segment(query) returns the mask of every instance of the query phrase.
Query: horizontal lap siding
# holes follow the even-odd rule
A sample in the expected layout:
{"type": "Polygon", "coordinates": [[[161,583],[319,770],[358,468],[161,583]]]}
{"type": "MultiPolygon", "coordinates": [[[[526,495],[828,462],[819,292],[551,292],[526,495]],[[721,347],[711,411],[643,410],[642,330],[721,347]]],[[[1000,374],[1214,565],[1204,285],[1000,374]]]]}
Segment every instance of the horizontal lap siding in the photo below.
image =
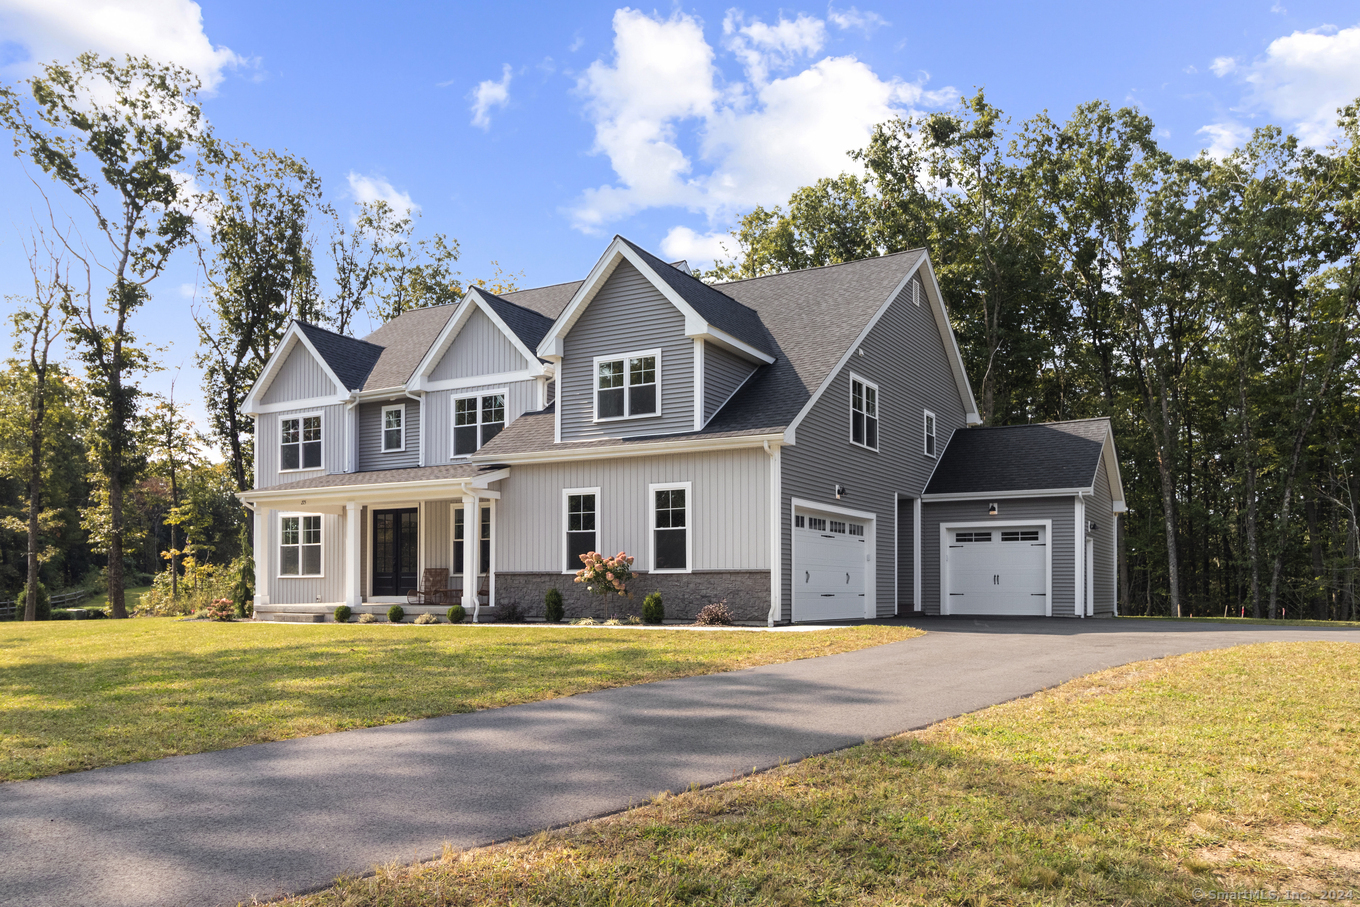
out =
{"type": "MultiPolygon", "coordinates": [[[[1051,549],[1052,579],[1052,616],[1074,616],[1075,541],[1075,500],[1071,497],[1048,498],[999,499],[996,520],[1010,522],[1021,520],[1052,520],[1052,537],[1047,541],[1051,549]]],[[[923,609],[926,614],[940,614],[941,576],[940,524],[989,521],[989,500],[954,502],[925,502],[922,508],[922,587],[923,609]]]]}
{"type": "Polygon", "coordinates": [[[507,393],[506,408],[507,426],[525,412],[539,411],[537,381],[531,379],[521,381],[459,389],[455,391],[437,391],[428,393],[424,396],[426,425],[426,465],[431,466],[449,462],[453,455],[453,402],[455,398],[473,396],[488,391],[504,389],[507,393]]]}
{"type": "Polygon", "coordinates": [[[1103,456],[1097,471],[1093,495],[1087,504],[1088,520],[1096,522],[1099,527],[1093,537],[1095,545],[1094,584],[1094,613],[1098,616],[1113,616],[1115,609],[1115,537],[1116,523],[1110,486],[1103,456]]]}
{"type": "Polygon", "coordinates": [[[449,348],[430,375],[431,380],[447,380],[518,371],[528,368],[529,364],[514,345],[480,308],[472,313],[449,348]]]}
{"type": "Polygon", "coordinates": [[[711,344],[705,344],[703,369],[704,385],[704,420],[711,419],[721,407],[750,375],[755,368],[751,363],[711,344]]]}
{"type": "Polygon", "coordinates": [[[898,496],[919,496],[936,462],[923,453],[923,412],[927,408],[936,414],[940,449],[953,429],[965,427],[965,415],[941,335],[929,305],[914,305],[909,285],[895,299],[860,346],[865,356],[853,355],[796,430],[796,444],[782,450],[783,498],[781,502],[783,620],[792,618],[791,554],[791,497],[798,497],[876,514],[876,609],[879,616],[891,616],[895,609],[895,528],[898,496]],[[850,372],[879,386],[880,442],[878,453],[866,450],[850,442],[850,372]],[[837,502],[833,489],[837,483],[848,489],[848,496],[837,502]]]}
{"type": "Polygon", "coordinates": [[[565,338],[565,353],[561,366],[562,440],[660,434],[694,430],[693,341],[685,335],[684,316],[631,264],[625,261],[618,265],[565,338]],[[594,423],[594,358],[661,348],[661,415],[639,419],[594,423]]]}
{"type": "Polygon", "coordinates": [[[411,467],[419,466],[421,406],[415,399],[399,398],[393,400],[363,403],[358,406],[358,472],[411,467]],[[404,420],[405,450],[395,452],[382,450],[382,411],[385,406],[403,405],[405,409],[404,420]]]}
{"type": "Polygon", "coordinates": [[[295,343],[263,397],[262,402],[267,404],[280,403],[335,395],[342,392],[329,377],[307,348],[300,341],[295,343]]]}
{"type": "Polygon", "coordinates": [[[509,478],[500,484],[503,496],[498,503],[498,570],[508,572],[559,572],[563,570],[563,488],[600,487],[599,547],[610,554],[623,550],[636,558],[636,568],[647,569],[650,520],[649,484],[687,481],[693,483],[689,519],[693,534],[694,570],[769,569],[768,518],[769,458],[761,449],[664,456],[592,460],[588,462],[514,466],[509,478]]]}
{"type": "Polygon", "coordinates": [[[256,437],[258,441],[255,453],[258,465],[258,487],[263,488],[325,474],[343,473],[346,468],[345,441],[345,406],[331,405],[278,413],[265,413],[256,417],[256,437]],[[279,472],[280,454],[280,420],[289,417],[316,414],[322,415],[322,470],[279,472]]]}
{"type": "Polygon", "coordinates": [[[344,601],[343,542],[342,519],[336,515],[322,515],[322,576],[318,578],[285,578],[279,576],[280,511],[269,510],[266,524],[267,548],[270,565],[268,584],[269,600],[271,604],[290,604],[339,603],[344,601]]]}

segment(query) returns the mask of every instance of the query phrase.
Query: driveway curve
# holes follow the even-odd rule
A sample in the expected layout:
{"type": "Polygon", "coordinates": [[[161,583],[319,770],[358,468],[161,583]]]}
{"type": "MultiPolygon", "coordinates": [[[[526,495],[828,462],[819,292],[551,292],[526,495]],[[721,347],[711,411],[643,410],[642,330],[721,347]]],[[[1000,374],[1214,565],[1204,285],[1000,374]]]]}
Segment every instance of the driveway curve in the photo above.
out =
{"type": "Polygon", "coordinates": [[[165,907],[230,904],[316,889],[342,874],[368,871],[377,864],[431,857],[447,842],[467,848],[620,810],[662,791],[720,782],[752,771],[901,732],[1035,692],[1107,667],[1175,654],[1266,641],[1334,640],[1360,643],[1360,630],[1137,620],[1005,620],[925,619],[917,622],[929,635],[872,649],[745,670],[615,689],[523,705],[0,785],[0,904],[165,907]]]}

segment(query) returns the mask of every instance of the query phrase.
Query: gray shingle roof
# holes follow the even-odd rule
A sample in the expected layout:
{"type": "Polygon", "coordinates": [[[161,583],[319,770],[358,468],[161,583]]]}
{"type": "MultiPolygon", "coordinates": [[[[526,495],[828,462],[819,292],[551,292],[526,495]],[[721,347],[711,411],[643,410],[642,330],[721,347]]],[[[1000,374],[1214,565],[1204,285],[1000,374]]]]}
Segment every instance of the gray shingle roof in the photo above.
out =
{"type": "Polygon", "coordinates": [[[454,480],[474,477],[489,470],[481,464],[458,463],[433,466],[383,470],[316,476],[292,482],[259,489],[268,492],[318,489],[439,480],[445,479],[454,480]]]}
{"type": "Polygon", "coordinates": [[[498,296],[480,288],[475,288],[477,292],[506,324],[531,351],[535,351],[541,341],[553,324],[554,319],[528,308],[519,305],[504,297],[498,296]]]}
{"type": "Polygon", "coordinates": [[[363,385],[364,391],[401,386],[407,382],[432,344],[457,310],[457,305],[445,305],[408,311],[388,322],[364,338],[368,342],[383,347],[382,353],[363,385]]]}
{"type": "Polygon", "coordinates": [[[522,290],[501,294],[500,298],[543,315],[552,321],[559,316],[584,281],[584,279],[545,287],[522,290]]]}
{"type": "Polygon", "coordinates": [[[357,390],[363,386],[365,379],[378,361],[383,351],[381,347],[369,342],[333,332],[299,320],[298,327],[336,375],[345,384],[346,390],[357,390]]]}
{"type": "Polygon", "coordinates": [[[964,429],[956,431],[950,440],[924,493],[928,495],[1028,491],[1090,487],[1094,481],[1104,442],[1111,430],[1108,418],[1075,421],[964,429]]]}

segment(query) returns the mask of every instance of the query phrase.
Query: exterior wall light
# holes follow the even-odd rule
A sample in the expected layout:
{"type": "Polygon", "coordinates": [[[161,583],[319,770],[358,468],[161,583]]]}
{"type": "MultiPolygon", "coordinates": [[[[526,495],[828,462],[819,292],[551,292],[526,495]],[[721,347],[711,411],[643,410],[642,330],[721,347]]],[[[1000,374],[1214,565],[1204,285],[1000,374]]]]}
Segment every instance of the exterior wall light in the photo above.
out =
{"type": "Polygon", "coordinates": [[[841,499],[843,497],[848,496],[848,491],[844,486],[837,484],[834,487],[834,493],[837,500],[841,499]]]}
{"type": "Polygon", "coordinates": [[[997,516],[998,512],[998,505],[995,503],[991,503],[989,506],[988,514],[993,517],[997,516]]]}

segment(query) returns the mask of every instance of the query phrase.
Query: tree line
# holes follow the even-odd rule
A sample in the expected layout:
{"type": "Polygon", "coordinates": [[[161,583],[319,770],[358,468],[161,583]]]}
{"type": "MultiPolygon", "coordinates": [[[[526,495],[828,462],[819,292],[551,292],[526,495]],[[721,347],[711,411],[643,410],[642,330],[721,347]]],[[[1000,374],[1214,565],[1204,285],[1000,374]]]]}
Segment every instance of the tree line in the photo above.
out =
{"type": "Polygon", "coordinates": [[[1016,125],[979,92],[952,111],[882,123],[854,157],[864,175],[843,174],[796,190],[785,206],[757,207],[741,218],[728,253],[705,278],[720,281],[855,260],[922,246],[930,252],[987,426],[1105,416],[1115,427],[1129,512],[1121,519],[1120,613],[1356,619],[1357,501],[1360,497],[1360,408],[1356,334],[1360,285],[1360,115],[1355,104],[1339,110],[1338,139],[1325,149],[1310,149],[1276,127],[1263,128],[1223,159],[1177,157],[1158,145],[1152,119],[1135,109],[1088,102],[1061,123],[1042,113],[1016,125]]]}

